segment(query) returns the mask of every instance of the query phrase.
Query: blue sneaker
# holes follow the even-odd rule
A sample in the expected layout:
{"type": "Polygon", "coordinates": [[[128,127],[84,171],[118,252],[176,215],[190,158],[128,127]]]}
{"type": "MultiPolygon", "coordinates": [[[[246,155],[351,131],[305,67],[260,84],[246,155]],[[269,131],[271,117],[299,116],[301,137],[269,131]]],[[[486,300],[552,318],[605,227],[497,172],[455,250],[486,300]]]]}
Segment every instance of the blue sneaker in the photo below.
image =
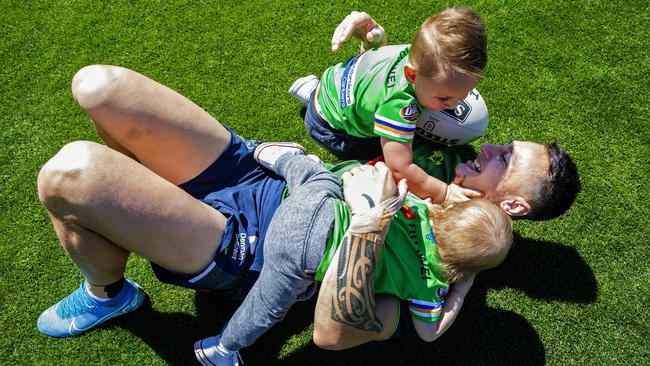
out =
{"type": "Polygon", "coordinates": [[[90,296],[86,289],[85,281],[82,282],[79,288],[63,299],[43,312],[38,319],[37,324],[38,330],[46,335],[54,337],[65,337],[78,335],[114,317],[134,311],[142,305],[145,295],[141,288],[134,282],[126,280],[122,290],[113,298],[105,302],[97,301],[90,296]]]}

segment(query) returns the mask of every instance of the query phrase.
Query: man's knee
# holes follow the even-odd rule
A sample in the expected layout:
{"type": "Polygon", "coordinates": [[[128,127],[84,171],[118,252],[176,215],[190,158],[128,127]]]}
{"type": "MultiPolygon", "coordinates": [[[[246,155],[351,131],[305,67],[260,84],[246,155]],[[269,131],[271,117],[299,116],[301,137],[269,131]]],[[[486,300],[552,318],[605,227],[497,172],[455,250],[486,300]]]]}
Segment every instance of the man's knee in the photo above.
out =
{"type": "Polygon", "coordinates": [[[87,109],[91,109],[102,105],[113,93],[114,86],[125,71],[122,68],[108,65],[90,65],[82,68],[73,76],[71,87],[73,96],[82,108],[87,109]]]}
{"type": "Polygon", "coordinates": [[[49,211],[54,212],[71,202],[73,202],[88,195],[90,186],[92,183],[92,173],[90,172],[94,158],[101,152],[102,146],[93,142],[83,141],[76,141],[66,145],[42,167],[39,173],[37,182],[39,197],[41,201],[49,211]]]}

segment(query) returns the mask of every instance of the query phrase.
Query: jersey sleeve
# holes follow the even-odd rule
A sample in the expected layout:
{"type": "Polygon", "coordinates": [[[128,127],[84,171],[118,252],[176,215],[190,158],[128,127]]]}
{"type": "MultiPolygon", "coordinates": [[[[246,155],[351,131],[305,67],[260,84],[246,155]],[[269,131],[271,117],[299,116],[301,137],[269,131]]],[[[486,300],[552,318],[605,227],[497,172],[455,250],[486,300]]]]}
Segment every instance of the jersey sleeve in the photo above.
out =
{"type": "Polygon", "coordinates": [[[379,106],[375,113],[374,130],[375,134],[381,136],[397,141],[407,143],[412,143],[415,134],[417,121],[420,112],[420,108],[413,97],[405,93],[400,94],[379,106]]]}
{"type": "Polygon", "coordinates": [[[444,302],[444,297],[449,289],[446,285],[441,287],[432,288],[427,291],[407,299],[411,316],[422,321],[432,323],[437,322],[441,316],[444,302]]]}
{"type": "Polygon", "coordinates": [[[433,302],[410,299],[408,299],[409,307],[410,312],[412,317],[416,318],[422,321],[427,322],[433,323],[438,321],[441,315],[443,301],[437,302],[433,302]]]}

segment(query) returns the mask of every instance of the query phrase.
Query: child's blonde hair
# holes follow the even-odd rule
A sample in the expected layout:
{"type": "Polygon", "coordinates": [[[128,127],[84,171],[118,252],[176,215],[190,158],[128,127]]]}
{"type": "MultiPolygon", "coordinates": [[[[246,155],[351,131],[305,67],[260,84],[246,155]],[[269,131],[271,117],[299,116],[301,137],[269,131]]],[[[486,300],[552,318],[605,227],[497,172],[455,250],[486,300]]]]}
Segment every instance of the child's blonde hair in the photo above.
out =
{"type": "Polygon", "coordinates": [[[449,67],[456,75],[469,77],[479,82],[487,63],[487,39],[484,26],[479,15],[474,11],[468,8],[449,8],[429,18],[421,25],[412,42],[409,57],[409,61],[423,77],[433,77],[444,67],[449,67]]]}
{"type": "Polygon", "coordinates": [[[485,199],[474,199],[464,202],[455,203],[445,206],[433,205],[430,212],[433,223],[438,253],[449,281],[453,283],[461,280],[466,273],[476,272],[495,267],[504,260],[510,249],[513,240],[512,227],[512,220],[502,209],[485,199]]]}

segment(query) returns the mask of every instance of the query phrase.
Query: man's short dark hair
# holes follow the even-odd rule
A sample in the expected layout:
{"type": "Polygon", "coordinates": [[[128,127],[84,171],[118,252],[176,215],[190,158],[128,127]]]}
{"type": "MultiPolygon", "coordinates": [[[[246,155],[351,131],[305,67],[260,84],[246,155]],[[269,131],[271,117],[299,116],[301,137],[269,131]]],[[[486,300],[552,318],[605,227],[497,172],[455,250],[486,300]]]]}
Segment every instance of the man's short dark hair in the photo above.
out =
{"type": "Polygon", "coordinates": [[[547,179],[543,179],[539,184],[536,196],[531,198],[531,212],[522,218],[538,221],[551,219],[559,216],[566,212],[573,203],[577,195],[581,188],[577,167],[569,155],[553,141],[545,145],[550,159],[550,166],[547,179]]]}

